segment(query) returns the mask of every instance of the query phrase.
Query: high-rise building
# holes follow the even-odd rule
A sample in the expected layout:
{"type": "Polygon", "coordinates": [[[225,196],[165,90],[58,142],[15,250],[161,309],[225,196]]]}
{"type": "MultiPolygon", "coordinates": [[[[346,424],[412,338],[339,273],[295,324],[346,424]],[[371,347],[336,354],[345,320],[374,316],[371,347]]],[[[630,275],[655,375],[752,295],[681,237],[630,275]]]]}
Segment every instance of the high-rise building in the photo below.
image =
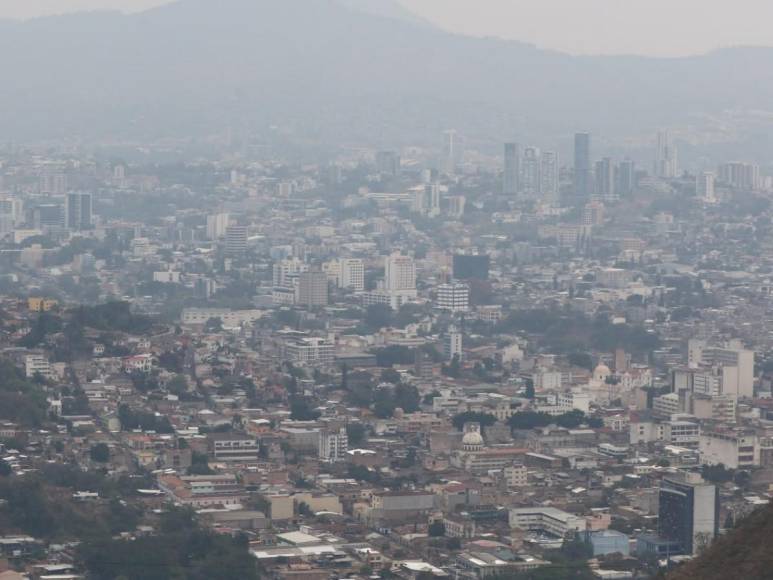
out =
{"type": "Polygon", "coordinates": [[[556,204],[560,201],[559,159],[558,153],[549,151],[543,151],[541,157],[541,196],[543,201],[547,203],[556,204]]]}
{"type": "Polygon", "coordinates": [[[536,197],[541,191],[541,167],[540,150],[535,147],[526,147],[524,151],[522,162],[522,176],[521,191],[528,197],[536,197]]]}
{"type": "Polygon", "coordinates": [[[33,225],[36,229],[57,228],[62,228],[65,224],[65,212],[63,208],[60,204],[40,204],[33,211],[33,225]]]}
{"type": "Polygon", "coordinates": [[[297,304],[310,308],[328,305],[329,296],[328,279],[327,274],[321,271],[310,271],[301,273],[299,277],[297,304]]]}
{"type": "Polygon", "coordinates": [[[738,189],[752,191],[759,189],[760,185],[760,171],[758,165],[740,162],[731,162],[723,164],[719,168],[719,181],[733,188],[738,189]]]}
{"type": "Polygon", "coordinates": [[[456,283],[450,284],[443,284],[437,287],[437,307],[441,309],[448,310],[452,312],[464,312],[468,310],[469,306],[469,299],[470,289],[468,284],[456,283]]]}
{"type": "Polygon", "coordinates": [[[696,192],[699,197],[705,201],[711,203],[716,202],[715,187],[715,173],[711,172],[703,172],[696,177],[696,192]]]}
{"type": "Polygon", "coordinates": [[[614,164],[610,158],[606,157],[596,162],[595,167],[595,188],[596,194],[604,198],[614,197],[615,193],[614,164]]]}
{"type": "Polygon", "coordinates": [[[666,179],[671,179],[679,176],[677,150],[672,141],[669,131],[660,131],[657,135],[655,157],[654,174],[658,177],[666,179]]]}
{"type": "Polygon", "coordinates": [[[436,217],[440,215],[440,186],[435,183],[426,185],[423,189],[416,191],[413,201],[412,211],[419,214],[430,217],[436,217]]]}
{"type": "Polygon", "coordinates": [[[504,148],[504,161],[503,184],[503,194],[508,195],[518,195],[520,188],[520,146],[516,143],[505,143],[504,148]]]}
{"type": "Polygon", "coordinates": [[[217,240],[225,236],[229,223],[229,213],[219,213],[217,214],[207,216],[206,230],[207,238],[210,240],[217,240]]]}
{"type": "Polygon", "coordinates": [[[590,196],[592,189],[593,178],[591,164],[591,135],[588,133],[576,133],[574,140],[574,185],[575,193],[578,197],[585,198],[590,196]]]}
{"type": "Polygon", "coordinates": [[[340,266],[340,286],[344,288],[348,288],[355,291],[364,291],[364,262],[360,259],[348,258],[339,260],[340,266]]]}
{"type": "Polygon", "coordinates": [[[414,259],[396,252],[386,258],[385,263],[385,289],[388,291],[416,291],[416,269],[414,259]]]}
{"type": "Polygon", "coordinates": [[[463,339],[462,334],[455,326],[451,326],[446,335],[444,341],[444,356],[449,361],[456,359],[460,361],[463,359],[463,339]]]}
{"type": "Polygon", "coordinates": [[[400,155],[393,151],[380,151],[376,153],[376,165],[378,173],[388,176],[394,177],[400,174],[401,162],[400,155]]]}
{"type": "Polygon", "coordinates": [[[227,254],[235,255],[245,253],[247,248],[248,232],[246,226],[236,225],[231,225],[226,228],[226,243],[225,250],[227,254]]]}
{"type": "Polygon", "coordinates": [[[617,171],[617,184],[616,188],[619,195],[624,196],[630,196],[634,192],[636,185],[636,174],[635,163],[629,159],[625,159],[619,163],[617,171]]]}
{"type": "Polygon", "coordinates": [[[455,173],[457,165],[461,162],[462,156],[462,151],[459,136],[455,130],[446,130],[443,135],[443,148],[441,165],[441,169],[444,173],[451,174],[455,173]]]}
{"type": "Polygon", "coordinates": [[[93,228],[92,217],[92,195],[89,193],[69,193],[66,197],[66,206],[65,215],[67,228],[73,230],[85,230],[93,228]]]}
{"type": "Polygon", "coordinates": [[[319,457],[322,461],[333,462],[345,461],[347,459],[348,445],[348,436],[345,426],[337,430],[324,431],[319,434],[319,457]]]}
{"type": "Polygon", "coordinates": [[[488,280],[489,276],[490,262],[490,256],[483,254],[479,255],[455,254],[453,258],[453,277],[457,280],[488,280]]]}
{"type": "Polygon", "coordinates": [[[273,286],[278,287],[291,288],[295,286],[293,280],[300,274],[309,270],[308,264],[297,258],[291,258],[278,261],[273,266],[273,286]]]}
{"type": "Polygon", "coordinates": [[[447,213],[449,217],[458,219],[464,215],[466,203],[466,197],[462,195],[458,195],[454,196],[447,196],[448,208],[447,213]]]}
{"type": "Polygon", "coordinates": [[[682,479],[675,477],[662,479],[659,495],[659,534],[662,538],[679,543],[683,554],[697,554],[710,544],[719,533],[719,494],[715,485],[704,482],[698,474],[685,473],[682,479]]]}

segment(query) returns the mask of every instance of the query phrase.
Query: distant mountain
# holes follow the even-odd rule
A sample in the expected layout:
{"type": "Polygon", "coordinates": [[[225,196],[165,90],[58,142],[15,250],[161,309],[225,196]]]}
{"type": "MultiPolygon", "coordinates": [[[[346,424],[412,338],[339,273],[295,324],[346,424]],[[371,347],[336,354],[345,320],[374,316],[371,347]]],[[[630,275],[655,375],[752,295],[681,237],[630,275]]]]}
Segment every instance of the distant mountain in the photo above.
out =
{"type": "Polygon", "coordinates": [[[208,135],[229,127],[261,129],[273,124],[290,138],[308,142],[395,145],[406,142],[437,142],[441,130],[455,126],[471,140],[502,140],[515,135],[564,136],[584,127],[612,137],[674,124],[706,125],[727,111],[771,110],[773,99],[773,49],[728,49],[693,58],[659,59],[636,57],[575,57],[515,42],[457,36],[412,19],[392,0],[181,0],[140,14],[92,13],[38,19],[25,22],[0,21],[0,140],[60,137],[140,138],[208,135]]]}

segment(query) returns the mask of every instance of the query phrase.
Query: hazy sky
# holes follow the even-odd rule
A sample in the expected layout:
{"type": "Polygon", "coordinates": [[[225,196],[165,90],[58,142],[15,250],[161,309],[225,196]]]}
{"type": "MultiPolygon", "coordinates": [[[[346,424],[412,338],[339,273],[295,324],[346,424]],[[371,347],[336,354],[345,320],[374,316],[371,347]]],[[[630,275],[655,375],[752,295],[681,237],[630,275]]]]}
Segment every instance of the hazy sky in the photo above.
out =
{"type": "MultiPolygon", "coordinates": [[[[737,45],[773,45],[773,1],[769,0],[397,0],[411,10],[446,29],[467,34],[497,36],[530,42],[542,47],[558,49],[574,53],[627,53],[661,55],[679,55],[701,53],[715,48],[737,45]]],[[[111,8],[137,10],[164,3],[168,0],[0,0],[0,17],[28,17],[75,10],[111,8]]]]}

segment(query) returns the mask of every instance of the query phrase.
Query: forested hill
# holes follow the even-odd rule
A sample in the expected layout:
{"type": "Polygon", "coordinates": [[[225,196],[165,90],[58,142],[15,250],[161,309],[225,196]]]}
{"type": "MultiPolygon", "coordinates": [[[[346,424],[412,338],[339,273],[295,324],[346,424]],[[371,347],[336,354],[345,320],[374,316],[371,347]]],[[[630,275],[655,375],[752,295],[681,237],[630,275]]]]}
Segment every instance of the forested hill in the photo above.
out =
{"type": "Polygon", "coordinates": [[[742,580],[749,579],[759,580],[773,578],[773,556],[770,549],[773,544],[773,505],[769,505],[752,514],[741,522],[738,528],[720,539],[702,556],[680,567],[667,576],[668,580],[718,580],[735,579],[742,580]]]}

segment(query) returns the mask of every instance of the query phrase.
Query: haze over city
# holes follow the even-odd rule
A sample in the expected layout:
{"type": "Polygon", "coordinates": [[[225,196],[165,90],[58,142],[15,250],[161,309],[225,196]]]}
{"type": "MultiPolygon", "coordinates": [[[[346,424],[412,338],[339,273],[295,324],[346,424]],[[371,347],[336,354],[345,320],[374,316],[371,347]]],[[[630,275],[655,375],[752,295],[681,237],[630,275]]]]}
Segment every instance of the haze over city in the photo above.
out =
{"type": "Polygon", "coordinates": [[[0,483],[0,580],[769,580],[773,522],[773,50],[767,30],[773,11],[767,2],[703,0],[177,0],[0,0],[0,483]]]}

